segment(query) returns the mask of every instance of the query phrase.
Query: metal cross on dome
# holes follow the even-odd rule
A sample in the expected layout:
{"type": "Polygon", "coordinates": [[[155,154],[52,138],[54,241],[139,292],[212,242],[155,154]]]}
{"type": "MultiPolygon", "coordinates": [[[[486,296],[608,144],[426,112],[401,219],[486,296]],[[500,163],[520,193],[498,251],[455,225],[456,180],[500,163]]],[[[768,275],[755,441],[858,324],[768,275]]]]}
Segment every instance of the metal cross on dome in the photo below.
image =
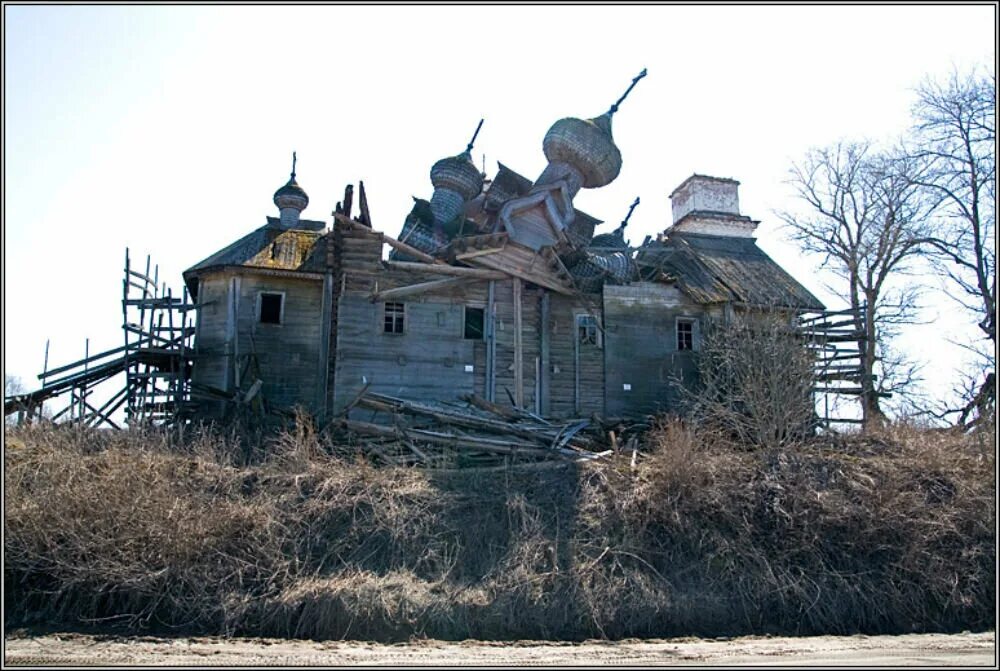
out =
{"type": "Polygon", "coordinates": [[[479,133],[485,119],[480,119],[476,129],[470,141],[467,146],[466,153],[470,153],[474,145],[474,143],[479,133]]]}
{"type": "Polygon", "coordinates": [[[612,115],[617,112],[619,106],[626,98],[641,78],[642,79],[647,75],[647,71],[645,67],[634,79],[633,77],[631,84],[621,97],[613,104],[609,110],[608,114],[612,115]]]}
{"type": "Polygon", "coordinates": [[[631,205],[627,214],[623,221],[622,220],[620,228],[625,228],[627,225],[632,214],[634,210],[640,202],[640,198],[637,196],[635,200],[631,205]]]}

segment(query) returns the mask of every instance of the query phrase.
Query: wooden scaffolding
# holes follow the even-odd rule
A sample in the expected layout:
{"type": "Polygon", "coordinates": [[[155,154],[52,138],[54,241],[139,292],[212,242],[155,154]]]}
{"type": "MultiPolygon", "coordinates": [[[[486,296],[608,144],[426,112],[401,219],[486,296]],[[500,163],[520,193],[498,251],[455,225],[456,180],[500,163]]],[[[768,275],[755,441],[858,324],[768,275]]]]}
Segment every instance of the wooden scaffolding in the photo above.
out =
{"type": "Polygon", "coordinates": [[[125,405],[125,424],[151,423],[160,425],[186,421],[194,410],[190,398],[190,379],[194,328],[192,311],[197,307],[190,303],[186,287],[179,298],[158,281],[158,266],[151,267],[151,259],[147,255],[144,272],[133,269],[128,248],[126,251],[122,296],[124,346],[91,355],[87,340],[84,359],[49,370],[47,344],[43,371],[39,376],[43,386],[36,391],[5,398],[5,416],[17,413],[19,423],[39,418],[45,401],[69,394],[68,405],[51,417],[86,425],[122,428],[111,416],[125,405]],[[90,400],[95,388],[120,379],[124,372],[124,384],[99,406],[90,400]]]}

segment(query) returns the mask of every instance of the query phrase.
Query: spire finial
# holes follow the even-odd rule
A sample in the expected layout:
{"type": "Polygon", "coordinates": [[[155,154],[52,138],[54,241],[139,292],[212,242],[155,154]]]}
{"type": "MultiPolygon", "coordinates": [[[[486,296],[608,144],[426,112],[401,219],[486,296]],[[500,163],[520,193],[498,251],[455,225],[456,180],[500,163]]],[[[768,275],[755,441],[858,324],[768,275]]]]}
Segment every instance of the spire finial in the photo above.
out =
{"type": "Polygon", "coordinates": [[[613,104],[609,110],[608,114],[612,115],[617,112],[620,104],[622,103],[632,90],[639,80],[646,76],[647,70],[644,68],[634,79],[633,77],[631,84],[621,97],[613,104]]]}
{"type": "Polygon", "coordinates": [[[294,180],[296,175],[296,168],[297,156],[295,151],[293,151],[293,161],[291,175],[291,179],[294,180]]]}
{"type": "Polygon", "coordinates": [[[470,142],[468,144],[466,149],[466,153],[470,153],[474,145],[474,143],[479,133],[485,119],[480,119],[480,120],[470,142]]]}
{"type": "Polygon", "coordinates": [[[620,228],[624,228],[626,227],[633,212],[636,207],[640,202],[640,198],[637,196],[635,200],[631,205],[629,210],[624,220],[620,223],[620,228]]]}

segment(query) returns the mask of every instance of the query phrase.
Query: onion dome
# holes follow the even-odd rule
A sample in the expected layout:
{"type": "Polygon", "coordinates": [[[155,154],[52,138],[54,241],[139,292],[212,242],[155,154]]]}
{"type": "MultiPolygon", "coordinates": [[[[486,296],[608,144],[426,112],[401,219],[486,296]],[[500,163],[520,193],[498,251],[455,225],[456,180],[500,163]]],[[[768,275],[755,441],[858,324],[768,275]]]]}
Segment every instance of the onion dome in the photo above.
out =
{"type": "Polygon", "coordinates": [[[561,162],[569,164],[578,170],[583,176],[583,188],[593,188],[607,185],[618,176],[622,163],[622,157],[612,137],[611,120],[621,102],[625,99],[637,82],[647,74],[645,68],[632,82],[628,89],[611,107],[608,112],[598,117],[586,120],[570,117],[559,120],[548,130],[543,141],[543,152],[550,163],[561,162]]]}
{"type": "Polygon", "coordinates": [[[458,155],[439,160],[432,166],[430,174],[431,182],[435,189],[444,189],[455,192],[465,201],[471,200],[481,193],[484,181],[484,175],[477,169],[472,160],[471,153],[476,138],[483,123],[481,119],[474,134],[465,151],[458,155]]]}
{"type": "Polygon", "coordinates": [[[578,170],[583,177],[583,188],[593,188],[607,185],[618,176],[622,163],[621,155],[611,136],[610,115],[606,114],[594,119],[586,120],[570,117],[559,120],[548,130],[543,141],[543,150],[547,160],[551,163],[561,162],[569,164],[578,170]]]}
{"type": "Polygon", "coordinates": [[[430,174],[431,182],[435,189],[444,189],[458,193],[464,202],[475,197],[481,192],[484,178],[482,174],[472,161],[470,152],[466,151],[458,155],[439,160],[432,166],[430,174]]]}
{"type": "Polygon", "coordinates": [[[481,119],[472,139],[463,153],[437,161],[432,167],[430,176],[434,189],[430,202],[431,209],[436,225],[440,227],[453,224],[461,215],[467,202],[481,194],[485,177],[476,167],[472,161],[471,152],[475,140],[483,123],[481,119]]]}
{"type": "Polygon", "coordinates": [[[293,163],[291,175],[289,181],[275,192],[273,197],[273,201],[280,210],[291,208],[300,211],[304,210],[309,203],[309,199],[306,193],[297,183],[295,179],[295,166],[297,159],[295,152],[293,152],[293,163]]]}

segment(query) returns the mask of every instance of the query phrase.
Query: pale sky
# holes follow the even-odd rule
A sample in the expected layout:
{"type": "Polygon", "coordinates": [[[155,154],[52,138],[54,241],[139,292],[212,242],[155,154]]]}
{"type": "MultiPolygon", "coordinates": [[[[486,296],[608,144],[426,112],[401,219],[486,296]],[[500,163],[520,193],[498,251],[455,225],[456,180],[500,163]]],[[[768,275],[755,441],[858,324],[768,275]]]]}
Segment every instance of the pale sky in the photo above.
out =
{"type": "MultiPolygon", "coordinates": [[[[298,181],[311,198],[303,217],[327,221],[346,184],[364,180],[375,227],[396,236],[415,196],[430,198],[429,166],[464,149],[480,117],[486,117],[473,154],[492,177],[498,160],[533,180],[545,167],[541,141],[550,124],[565,116],[593,117],[606,111],[643,67],[649,71],[614,118],[614,136],[624,158],[620,177],[607,187],[579,192],[576,207],[607,222],[598,232],[614,229],[636,196],[642,197],[627,232],[633,244],[670,224],[669,192],[693,172],[738,179],[742,213],[763,221],[757,231],[759,245],[831,308],[841,305],[824,287],[824,275],[786,239],[773,212],[797,206],[786,181],[789,167],[809,149],[844,139],[892,140],[907,129],[914,88],[924,79],[994,63],[996,14],[994,6],[457,6],[4,6],[4,370],[35,389],[48,337],[51,368],[82,358],[88,336],[92,353],[122,345],[120,288],[126,245],[136,259],[150,253],[167,283],[179,292],[182,271],[276,216],[272,193],[288,179],[292,150],[298,151],[298,181]]],[[[927,364],[928,388],[948,387],[962,354],[940,336],[975,337],[962,316],[929,297],[928,326],[912,329],[902,344],[927,364]]]]}

